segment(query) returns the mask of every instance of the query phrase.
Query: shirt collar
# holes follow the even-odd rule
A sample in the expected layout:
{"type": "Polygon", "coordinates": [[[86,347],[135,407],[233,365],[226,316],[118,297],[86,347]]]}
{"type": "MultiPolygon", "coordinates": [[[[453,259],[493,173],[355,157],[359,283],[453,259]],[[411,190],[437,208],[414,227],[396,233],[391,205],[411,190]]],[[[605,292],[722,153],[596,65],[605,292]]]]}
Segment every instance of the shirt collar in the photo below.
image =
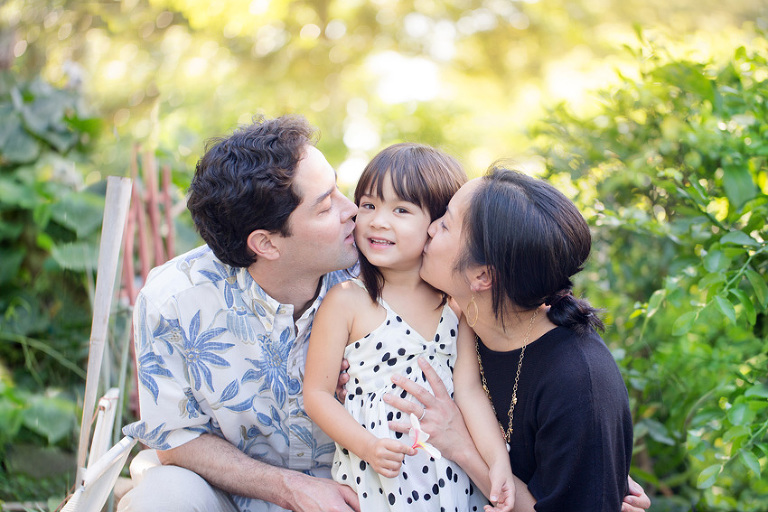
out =
{"type": "MultiPolygon", "coordinates": [[[[267,331],[271,332],[277,316],[288,314],[292,315],[294,306],[291,304],[282,304],[267,293],[253,278],[246,267],[238,268],[237,275],[238,284],[244,292],[243,298],[254,314],[260,318],[267,331]]],[[[318,307],[319,303],[328,291],[330,280],[328,274],[322,276],[319,293],[313,302],[302,315],[299,321],[304,320],[313,316],[318,307]]]]}

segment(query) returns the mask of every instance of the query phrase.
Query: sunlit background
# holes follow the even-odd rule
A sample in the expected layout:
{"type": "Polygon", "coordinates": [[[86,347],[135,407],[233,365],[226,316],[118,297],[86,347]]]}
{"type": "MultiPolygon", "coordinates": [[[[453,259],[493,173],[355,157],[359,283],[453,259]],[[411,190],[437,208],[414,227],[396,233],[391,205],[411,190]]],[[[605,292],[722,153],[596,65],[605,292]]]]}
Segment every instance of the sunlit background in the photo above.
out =
{"type": "Polygon", "coordinates": [[[32,73],[41,69],[50,81],[83,89],[90,104],[106,121],[99,159],[84,180],[89,184],[106,173],[125,174],[127,149],[134,142],[163,151],[176,172],[187,173],[202,151],[205,138],[224,134],[258,114],[273,116],[285,113],[302,113],[323,132],[320,145],[338,171],[342,185],[353,184],[368,159],[384,146],[404,139],[437,145],[459,156],[472,174],[479,173],[498,157],[523,157],[527,147],[525,127],[551,104],[562,100],[575,109],[589,109],[593,91],[616,80],[617,71],[636,69],[634,58],[623,46],[636,47],[641,38],[664,39],[668,50],[717,52],[720,41],[743,38],[756,24],[765,23],[765,2],[761,0],[574,0],[334,1],[238,0],[211,2],[207,0],[46,1],[8,0],[0,8],[5,38],[10,38],[15,67],[32,73]]]}

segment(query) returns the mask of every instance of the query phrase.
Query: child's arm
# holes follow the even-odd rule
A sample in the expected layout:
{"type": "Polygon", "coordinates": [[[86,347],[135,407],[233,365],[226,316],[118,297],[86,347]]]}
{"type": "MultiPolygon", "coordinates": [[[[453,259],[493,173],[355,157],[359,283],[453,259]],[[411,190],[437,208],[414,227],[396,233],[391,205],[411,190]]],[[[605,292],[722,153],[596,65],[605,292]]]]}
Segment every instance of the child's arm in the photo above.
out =
{"type": "Polygon", "coordinates": [[[457,359],[453,374],[454,384],[454,399],[461,411],[468,429],[477,448],[489,468],[489,475],[491,483],[491,492],[488,498],[495,507],[485,509],[509,512],[513,508],[515,500],[515,488],[507,450],[497,419],[493,412],[489,399],[482,387],[475,345],[474,334],[462,316],[457,342],[457,359]]]}
{"type": "Polygon", "coordinates": [[[398,475],[405,454],[411,454],[416,451],[404,444],[391,439],[380,439],[364,429],[334,397],[339,371],[354,319],[354,313],[360,306],[360,299],[355,289],[363,290],[350,282],[335,286],[325,297],[315,317],[312,328],[305,371],[303,392],[305,409],[314,422],[334,440],[366,461],[382,476],[392,478],[398,475]]]}

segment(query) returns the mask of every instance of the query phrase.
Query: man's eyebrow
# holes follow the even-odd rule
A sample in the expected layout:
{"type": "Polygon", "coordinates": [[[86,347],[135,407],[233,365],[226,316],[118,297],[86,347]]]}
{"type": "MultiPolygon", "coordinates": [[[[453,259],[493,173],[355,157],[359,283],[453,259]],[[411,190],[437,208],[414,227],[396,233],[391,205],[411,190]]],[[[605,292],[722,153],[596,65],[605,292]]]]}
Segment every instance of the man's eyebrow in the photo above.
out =
{"type": "Polygon", "coordinates": [[[334,186],[326,192],[317,198],[313,204],[313,208],[317,206],[321,203],[334,192],[336,188],[335,183],[334,186]]]}

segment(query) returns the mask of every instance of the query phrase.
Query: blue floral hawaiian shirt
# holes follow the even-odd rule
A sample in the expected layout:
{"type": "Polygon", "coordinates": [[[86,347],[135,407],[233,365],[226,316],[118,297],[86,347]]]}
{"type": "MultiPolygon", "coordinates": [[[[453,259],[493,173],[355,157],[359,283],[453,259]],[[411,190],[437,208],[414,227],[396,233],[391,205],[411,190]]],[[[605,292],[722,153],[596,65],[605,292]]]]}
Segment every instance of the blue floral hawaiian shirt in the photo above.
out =
{"type": "MultiPolygon", "coordinates": [[[[165,450],[176,447],[207,433],[219,435],[250,456],[270,464],[328,478],[336,444],[305,414],[302,393],[303,377],[310,331],[315,312],[327,291],[335,284],[350,277],[345,271],[332,272],[324,277],[318,297],[297,322],[293,322],[293,305],[281,304],[267,294],[253,279],[246,268],[235,268],[220,262],[206,245],[178,257],[151,272],[135,306],[134,319],[141,420],[124,427],[123,432],[138,439],[151,448],[165,450]]],[[[233,496],[241,511],[255,512],[284,510],[274,504],[233,496]]]]}

